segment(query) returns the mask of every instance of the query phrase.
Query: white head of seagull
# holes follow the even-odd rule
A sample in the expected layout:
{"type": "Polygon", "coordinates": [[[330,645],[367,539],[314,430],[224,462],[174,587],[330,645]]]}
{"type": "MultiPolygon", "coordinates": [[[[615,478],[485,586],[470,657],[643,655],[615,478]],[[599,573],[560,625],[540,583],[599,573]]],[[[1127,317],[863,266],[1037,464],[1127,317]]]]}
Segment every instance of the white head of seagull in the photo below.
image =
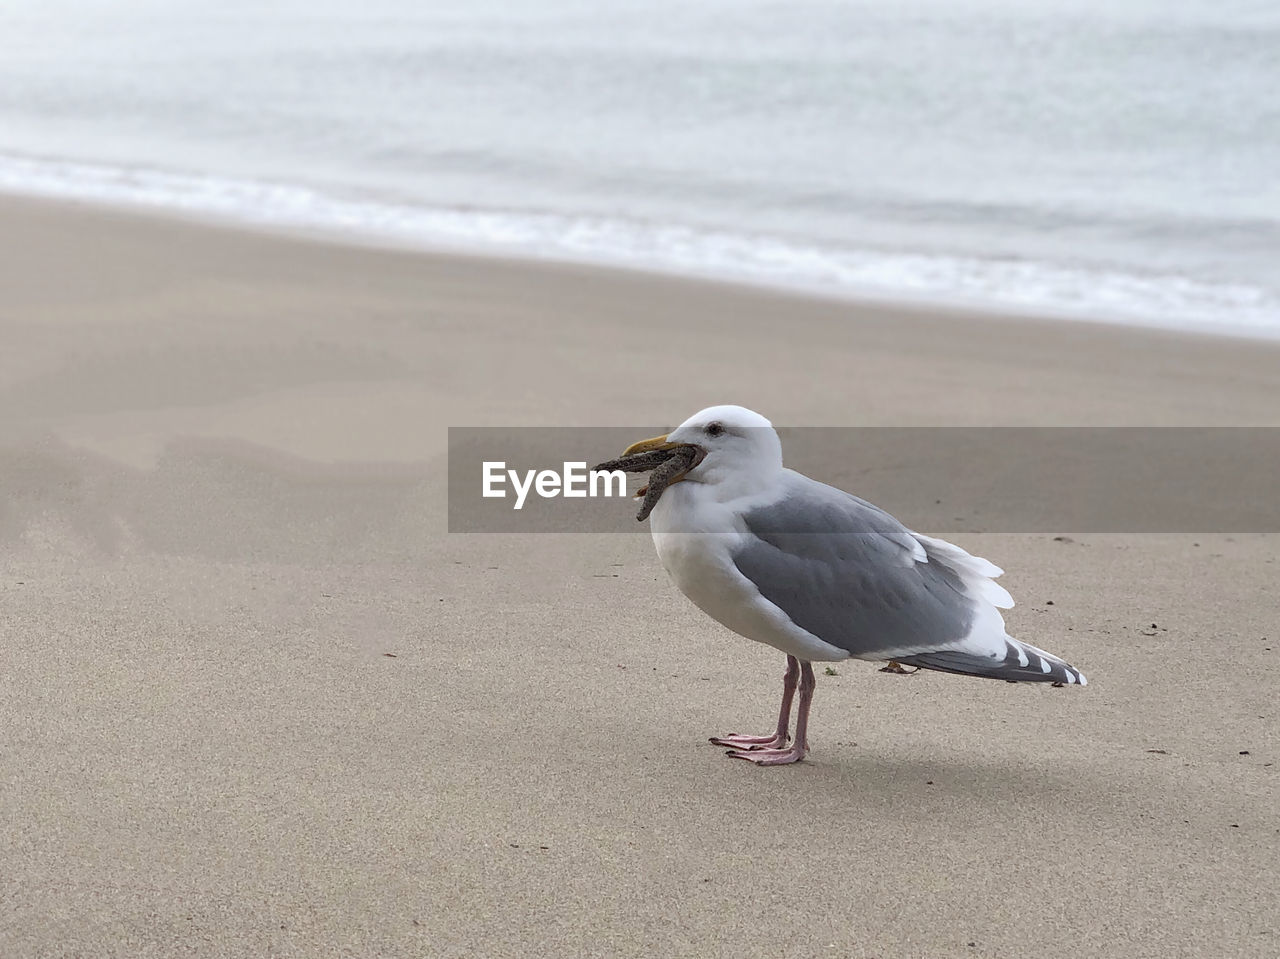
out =
{"type": "Polygon", "coordinates": [[[714,484],[721,499],[771,487],[776,481],[776,475],[782,468],[782,454],[780,441],[770,421],[756,412],[740,406],[721,405],[706,408],[690,417],[669,434],[642,441],[627,448],[626,454],[683,446],[693,446],[699,453],[693,464],[678,480],[706,484],[714,484]]]}
{"type": "Polygon", "coordinates": [[[1020,682],[1085,685],[1081,672],[1048,652],[1009,636],[1000,611],[1014,605],[1011,596],[994,581],[1002,570],[952,544],[911,531],[886,512],[850,494],[783,467],[780,441],[769,420],[741,406],[714,406],[698,412],[668,434],[632,445],[626,454],[688,446],[697,450],[684,474],[673,479],[648,516],[658,556],[678,588],[700,609],[742,636],[773,646],[788,655],[782,702],[775,732],[762,736],[727,735],[711,741],[729,747],[732,756],[763,765],[794,763],[806,754],[808,720],[815,682],[812,661],[888,660],[932,670],[1020,682]],[[799,694],[795,740],[790,737],[790,713],[795,693],[799,694]]]}
{"type": "Polygon", "coordinates": [[[724,405],[706,408],[690,417],[667,437],[668,443],[695,446],[705,451],[697,466],[689,471],[688,479],[711,483],[726,473],[751,472],[768,479],[782,467],[782,454],[780,441],[769,420],[755,412],[740,406],[724,405]]]}

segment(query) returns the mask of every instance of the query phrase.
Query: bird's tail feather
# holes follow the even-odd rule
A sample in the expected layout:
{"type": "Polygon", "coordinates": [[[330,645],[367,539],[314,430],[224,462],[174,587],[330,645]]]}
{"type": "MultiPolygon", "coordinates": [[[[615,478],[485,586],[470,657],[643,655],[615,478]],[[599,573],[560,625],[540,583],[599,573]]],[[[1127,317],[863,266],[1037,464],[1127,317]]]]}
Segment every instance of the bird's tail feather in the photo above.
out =
{"type": "Polygon", "coordinates": [[[1087,681],[1083,673],[1052,654],[1006,636],[1005,648],[990,655],[961,649],[933,651],[904,657],[895,657],[896,662],[933,670],[998,679],[1014,682],[1047,682],[1065,685],[1077,684],[1086,685],[1087,681]]]}

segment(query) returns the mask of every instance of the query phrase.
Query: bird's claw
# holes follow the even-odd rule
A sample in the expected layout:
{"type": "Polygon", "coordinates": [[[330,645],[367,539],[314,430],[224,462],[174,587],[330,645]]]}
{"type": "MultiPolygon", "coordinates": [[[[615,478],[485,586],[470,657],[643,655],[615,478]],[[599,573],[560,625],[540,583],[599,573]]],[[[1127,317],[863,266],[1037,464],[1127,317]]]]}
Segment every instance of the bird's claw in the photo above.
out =
{"type": "Polygon", "coordinates": [[[727,751],[726,755],[751,762],[757,765],[784,765],[798,762],[804,759],[807,749],[794,745],[788,748],[748,749],[732,749],[727,751]]]}
{"type": "Polygon", "coordinates": [[[719,737],[711,737],[709,741],[713,744],[720,746],[726,746],[735,749],[757,750],[764,749],[784,749],[790,740],[790,734],[776,734],[765,736],[751,736],[734,733],[719,737]]]}

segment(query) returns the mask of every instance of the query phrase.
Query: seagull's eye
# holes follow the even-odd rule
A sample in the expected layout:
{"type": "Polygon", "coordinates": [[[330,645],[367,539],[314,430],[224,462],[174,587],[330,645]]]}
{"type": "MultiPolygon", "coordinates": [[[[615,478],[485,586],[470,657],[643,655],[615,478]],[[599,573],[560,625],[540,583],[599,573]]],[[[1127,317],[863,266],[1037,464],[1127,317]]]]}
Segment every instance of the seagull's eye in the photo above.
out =
{"type": "Polygon", "coordinates": [[[725,432],[723,425],[718,422],[713,422],[706,427],[706,433],[712,437],[717,437],[721,435],[725,432]]]}

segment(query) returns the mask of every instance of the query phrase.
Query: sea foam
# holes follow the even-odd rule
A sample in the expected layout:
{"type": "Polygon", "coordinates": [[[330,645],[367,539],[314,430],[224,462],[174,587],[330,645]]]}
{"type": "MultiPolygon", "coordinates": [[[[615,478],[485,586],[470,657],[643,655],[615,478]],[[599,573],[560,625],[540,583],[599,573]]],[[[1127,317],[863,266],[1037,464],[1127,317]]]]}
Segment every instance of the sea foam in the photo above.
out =
{"type": "Polygon", "coordinates": [[[0,157],[0,189],[10,193],[102,203],[287,230],[304,230],[426,249],[513,255],[645,269],[851,296],[910,300],[1147,325],[1280,338],[1280,298],[1266,290],[1245,284],[1213,283],[1174,274],[1142,274],[1012,258],[981,258],[817,245],[784,238],[617,217],[463,207],[440,207],[339,196],[307,186],[14,155],[0,157]]]}

